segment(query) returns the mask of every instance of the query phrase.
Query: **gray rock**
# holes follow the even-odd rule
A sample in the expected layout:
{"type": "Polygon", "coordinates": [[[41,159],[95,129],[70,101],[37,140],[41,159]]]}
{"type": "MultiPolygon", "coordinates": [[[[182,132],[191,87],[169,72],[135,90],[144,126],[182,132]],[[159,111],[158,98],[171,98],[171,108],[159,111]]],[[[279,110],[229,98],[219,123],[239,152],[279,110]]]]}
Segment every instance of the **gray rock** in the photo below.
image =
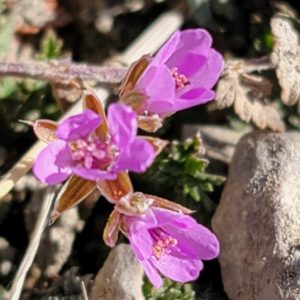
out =
{"type": "MultiPolygon", "coordinates": [[[[77,207],[73,207],[62,214],[53,225],[47,226],[44,233],[36,256],[34,265],[43,276],[50,277],[57,276],[59,272],[71,254],[74,240],[77,233],[79,231],[83,228],[84,223],[80,220],[77,207]]],[[[34,192],[30,202],[25,211],[25,219],[27,230],[31,234],[36,222],[37,217],[41,208],[42,203],[41,198],[44,197],[45,189],[39,189],[34,192]]]]}
{"type": "Polygon", "coordinates": [[[224,286],[229,298],[233,300],[259,300],[300,299],[300,135],[293,133],[275,133],[255,132],[245,136],[238,144],[230,168],[229,176],[218,208],[213,219],[213,228],[221,243],[220,261],[224,286]]]}
{"type": "Polygon", "coordinates": [[[40,245],[35,262],[40,270],[42,270],[43,274],[48,277],[53,277],[57,275],[65,263],[68,259],[72,251],[73,245],[77,232],[81,230],[83,226],[82,222],[79,218],[77,207],[73,207],[62,214],[62,216],[49,228],[47,228],[40,245]]]}
{"type": "Polygon", "coordinates": [[[107,259],[95,279],[91,294],[91,300],[143,300],[144,298],[142,293],[143,275],[143,269],[137,261],[129,245],[124,244],[120,244],[111,251],[107,259]]]}

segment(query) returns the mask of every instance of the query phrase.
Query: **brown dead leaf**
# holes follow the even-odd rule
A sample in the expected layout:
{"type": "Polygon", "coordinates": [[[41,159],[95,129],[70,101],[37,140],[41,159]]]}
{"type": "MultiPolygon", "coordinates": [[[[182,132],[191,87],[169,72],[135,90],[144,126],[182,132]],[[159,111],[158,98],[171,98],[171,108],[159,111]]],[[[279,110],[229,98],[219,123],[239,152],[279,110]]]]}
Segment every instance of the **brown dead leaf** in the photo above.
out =
{"type": "Polygon", "coordinates": [[[292,24],[290,19],[282,15],[278,14],[271,19],[271,30],[273,34],[275,42],[271,58],[272,63],[275,65],[277,77],[282,90],[281,95],[282,101],[287,105],[294,105],[298,102],[298,111],[300,114],[300,50],[298,34],[292,24]]]}
{"type": "Polygon", "coordinates": [[[222,109],[233,106],[235,112],[242,120],[248,122],[252,121],[255,125],[261,129],[269,128],[275,131],[284,131],[284,124],[281,119],[279,112],[273,107],[271,105],[265,104],[265,100],[270,96],[272,88],[271,82],[265,78],[257,75],[249,74],[243,72],[246,68],[246,62],[241,60],[236,61],[228,61],[223,77],[219,82],[216,93],[216,103],[218,108],[222,109]]]}

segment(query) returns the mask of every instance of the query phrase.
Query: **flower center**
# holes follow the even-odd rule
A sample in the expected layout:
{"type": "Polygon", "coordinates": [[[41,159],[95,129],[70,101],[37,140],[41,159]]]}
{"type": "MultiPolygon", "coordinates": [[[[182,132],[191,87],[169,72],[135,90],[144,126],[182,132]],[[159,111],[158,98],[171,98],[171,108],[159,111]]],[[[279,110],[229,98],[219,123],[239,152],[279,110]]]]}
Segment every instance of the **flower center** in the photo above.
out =
{"type": "Polygon", "coordinates": [[[181,88],[189,84],[189,80],[188,79],[184,74],[180,74],[178,71],[178,68],[174,67],[170,70],[170,71],[173,78],[174,78],[176,86],[176,90],[177,89],[181,88]]]}
{"type": "Polygon", "coordinates": [[[108,169],[112,164],[118,154],[118,150],[107,141],[102,143],[98,138],[91,134],[87,138],[81,139],[76,140],[72,147],[73,151],[72,152],[72,159],[77,165],[82,166],[88,169],[94,168],[103,169],[108,169]]]}
{"type": "Polygon", "coordinates": [[[164,252],[168,254],[172,252],[171,248],[175,247],[177,245],[177,241],[174,237],[170,236],[167,236],[156,241],[156,243],[152,246],[152,250],[154,255],[158,260],[164,252]]]}

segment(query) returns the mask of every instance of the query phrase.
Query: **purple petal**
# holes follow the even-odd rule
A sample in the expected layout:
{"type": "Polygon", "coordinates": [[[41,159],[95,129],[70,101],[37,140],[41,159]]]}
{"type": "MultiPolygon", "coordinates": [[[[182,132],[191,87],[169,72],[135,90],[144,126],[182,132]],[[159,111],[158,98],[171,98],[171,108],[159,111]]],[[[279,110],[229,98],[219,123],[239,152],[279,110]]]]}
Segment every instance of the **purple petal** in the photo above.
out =
{"type": "Polygon", "coordinates": [[[158,259],[153,258],[151,261],[157,268],[161,273],[172,280],[183,283],[195,280],[199,277],[200,272],[203,268],[203,264],[200,260],[194,259],[184,259],[172,256],[165,253],[158,259]]]}
{"type": "Polygon", "coordinates": [[[33,173],[41,182],[52,185],[65,181],[71,174],[71,169],[67,167],[72,163],[71,156],[71,151],[67,143],[63,141],[54,141],[48,145],[45,149],[41,151],[36,160],[33,167],[33,173]]]}
{"type": "Polygon", "coordinates": [[[151,283],[152,283],[155,288],[160,288],[163,284],[162,278],[157,270],[149,260],[139,260],[139,261],[143,267],[144,270],[151,283]]]}
{"type": "Polygon", "coordinates": [[[168,67],[164,65],[157,66],[151,64],[150,66],[140,79],[137,84],[138,88],[144,89],[146,92],[146,94],[154,99],[162,99],[160,100],[166,99],[165,101],[172,99],[175,93],[175,82],[168,67]]]}
{"type": "Polygon", "coordinates": [[[188,85],[180,90],[177,95],[179,99],[179,103],[181,99],[191,101],[191,100],[195,100],[201,98],[202,98],[203,94],[207,91],[205,88],[196,86],[197,85],[188,85]]]}
{"type": "Polygon", "coordinates": [[[84,167],[79,167],[73,166],[72,169],[73,173],[82,178],[93,181],[102,180],[112,180],[116,179],[117,175],[114,173],[93,168],[89,169],[88,169],[84,167]]]}
{"type": "Polygon", "coordinates": [[[188,79],[192,77],[195,73],[199,71],[205,63],[207,59],[206,56],[201,55],[194,53],[179,52],[177,56],[172,59],[172,62],[168,63],[169,68],[175,67],[179,68],[178,69],[179,74],[181,74],[185,75],[188,79]]]}
{"type": "Polygon", "coordinates": [[[147,276],[153,285],[157,288],[159,288],[162,284],[163,283],[161,277],[154,266],[152,264],[148,259],[145,259],[145,257],[149,257],[152,253],[152,239],[147,230],[142,230],[137,234],[129,234],[128,238],[130,242],[131,247],[137,258],[137,259],[141,264],[147,276]],[[143,238],[143,234],[145,234],[145,241],[143,238]]]}
{"type": "Polygon", "coordinates": [[[169,68],[177,67],[181,73],[187,76],[190,76],[196,72],[204,63],[210,49],[212,41],[210,34],[207,31],[199,29],[201,30],[186,30],[181,32],[180,36],[180,40],[173,54],[169,57],[168,61],[165,61],[169,68]]]}
{"type": "Polygon", "coordinates": [[[189,51],[201,54],[205,53],[211,46],[212,44],[212,38],[211,36],[206,30],[202,29],[189,29],[181,32],[180,41],[181,49],[184,47],[185,51],[189,51]]]}
{"type": "Polygon", "coordinates": [[[216,237],[210,230],[203,226],[197,223],[191,216],[182,214],[164,209],[158,208],[151,208],[152,211],[157,221],[159,227],[160,227],[178,241],[177,247],[184,253],[190,256],[190,258],[207,259],[212,259],[218,256],[219,252],[219,243],[216,237]]]}
{"type": "Polygon", "coordinates": [[[215,85],[221,74],[224,66],[224,61],[222,55],[213,49],[212,48],[209,52],[208,56],[206,61],[199,71],[191,78],[190,79],[192,85],[196,86],[200,86],[209,90],[210,89],[215,85]]]}
{"type": "Polygon", "coordinates": [[[182,110],[199,105],[205,104],[206,103],[214,99],[215,97],[215,92],[211,90],[205,90],[202,88],[193,88],[189,90],[187,88],[185,92],[185,93],[179,96],[181,97],[177,99],[176,100],[174,104],[173,111],[177,111],[182,110]]]}
{"type": "Polygon", "coordinates": [[[141,230],[150,229],[158,226],[158,224],[155,216],[152,211],[152,209],[150,209],[147,214],[132,216],[126,216],[126,222],[128,225],[129,230],[131,234],[133,234],[137,233],[141,230]]]}
{"type": "Polygon", "coordinates": [[[158,114],[162,114],[172,112],[174,109],[174,98],[172,102],[169,102],[161,100],[151,99],[151,101],[152,102],[148,103],[147,110],[152,113],[158,114]]]}
{"type": "Polygon", "coordinates": [[[140,230],[136,232],[129,231],[128,236],[128,238],[133,248],[135,248],[135,253],[137,257],[141,260],[150,258],[152,254],[152,250],[153,240],[148,230],[140,230]]]}
{"type": "Polygon", "coordinates": [[[156,207],[152,207],[151,210],[155,218],[158,225],[156,226],[162,227],[166,225],[167,224],[171,224],[179,228],[191,228],[197,224],[197,222],[191,217],[178,212],[173,211],[156,207]]]}
{"type": "Polygon", "coordinates": [[[161,48],[155,56],[153,60],[154,63],[157,64],[163,64],[167,62],[167,61],[175,51],[178,46],[180,40],[181,32],[179,31],[175,31],[169,39],[161,48]]]}
{"type": "Polygon", "coordinates": [[[116,167],[114,169],[115,173],[123,170],[127,170],[139,173],[144,172],[152,163],[155,157],[155,152],[153,147],[150,143],[145,140],[141,138],[136,138],[129,146],[121,151],[118,159],[116,163],[116,167]]]}
{"type": "Polygon", "coordinates": [[[181,229],[176,226],[176,223],[172,224],[168,224],[163,227],[165,231],[176,239],[178,243],[177,246],[181,251],[185,253],[191,258],[196,258],[206,260],[213,259],[217,257],[219,253],[219,243],[215,235],[208,229],[200,224],[196,224],[188,229],[181,229]]]}
{"type": "Polygon", "coordinates": [[[166,43],[158,52],[155,57],[153,61],[154,64],[162,64],[166,63],[169,66],[175,66],[176,54],[183,55],[179,53],[185,53],[192,52],[202,54],[206,54],[208,50],[212,44],[212,39],[210,34],[206,30],[200,29],[189,29],[191,30],[177,31],[175,32],[166,43]]]}
{"type": "Polygon", "coordinates": [[[80,114],[75,115],[68,118],[61,123],[60,123],[56,132],[57,136],[61,139],[67,141],[71,141],[82,138],[86,137],[88,134],[94,130],[101,124],[102,120],[100,116],[91,110],[87,109],[80,114]]]}
{"type": "Polygon", "coordinates": [[[111,104],[108,109],[108,120],[109,130],[113,141],[119,149],[119,150],[125,147],[133,141],[137,133],[137,118],[136,114],[129,106],[122,104],[111,104]]]}
{"type": "Polygon", "coordinates": [[[167,108],[171,107],[175,97],[175,81],[171,75],[170,69],[164,65],[157,66],[157,65],[150,64],[150,65],[143,74],[136,84],[136,88],[147,96],[147,105],[145,109],[153,113],[161,113],[161,111],[166,112],[167,108]]]}

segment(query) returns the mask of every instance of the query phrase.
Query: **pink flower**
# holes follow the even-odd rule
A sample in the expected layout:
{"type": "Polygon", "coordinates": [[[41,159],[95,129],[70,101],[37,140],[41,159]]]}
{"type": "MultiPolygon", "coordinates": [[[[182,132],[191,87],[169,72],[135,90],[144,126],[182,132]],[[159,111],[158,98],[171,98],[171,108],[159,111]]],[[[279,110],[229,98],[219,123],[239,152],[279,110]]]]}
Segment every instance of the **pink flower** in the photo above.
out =
{"type": "Polygon", "coordinates": [[[48,184],[56,184],[65,180],[72,174],[76,175],[87,180],[95,181],[116,179],[118,172],[130,170],[136,172],[143,172],[152,162],[155,156],[153,146],[142,138],[137,137],[137,124],[136,115],[130,107],[120,104],[111,104],[108,110],[108,133],[103,139],[97,130],[103,121],[98,114],[88,108],[80,114],[70,117],[59,124],[55,133],[55,139],[40,153],[35,162],[33,169],[35,176],[41,181],[48,184]]]}
{"type": "Polygon", "coordinates": [[[212,43],[212,39],[209,33],[202,29],[192,29],[190,30],[178,31],[174,33],[168,41],[158,52],[154,58],[144,57],[131,68],[123,83],[121,90],[122,101],[132,105],[139,115],[144,117],[157,115],[162,118],[181,110],[211,101],[215,98],[215,93],[212,89],[220,76],[224,64],[222,56],[211,47],[212,43]]]}
{"type": "Polygon", "coordinates": [[[123,219],[128,228],[128,237],[133,250],[137,258],[142,265],[149,279],[156,288],[162,286],[162,280],[159,273],[177,282],[186,282],[194,280],[198,278],[200,272],[203,268],[202,260],[206,260],[216,258],[219,253],[219,244],[217,238],[206,228],[198,223],[191,217],[183,214],[160,208],[152,208],[148,211],[147,215],[137,216],[128,216],[123,219]]]}
{"type": "Polygon", "coordinates": [[[118,234],[118,227],[128,238],[132,248],[138,260],[143,267],[147,276],[154,286],[159,288],[162,284],[161,274],[175,281],[183,283],[197,279],[203,267],[202,260],[208,260],[216,258],[219,253],[219,243],[215,235],[205,227],[199,224],[191,217],[182,213],[189,210],[177,204],[161,198],[140,193],[134,193],[123,198],[115,205],[115,209],[109,219],[108,224],[104,232],[104,240],[110,246],[114,246],[117,240],[118,234]],[[175,209],[178,211],[173,211],[169,209],[175,209]]]}

